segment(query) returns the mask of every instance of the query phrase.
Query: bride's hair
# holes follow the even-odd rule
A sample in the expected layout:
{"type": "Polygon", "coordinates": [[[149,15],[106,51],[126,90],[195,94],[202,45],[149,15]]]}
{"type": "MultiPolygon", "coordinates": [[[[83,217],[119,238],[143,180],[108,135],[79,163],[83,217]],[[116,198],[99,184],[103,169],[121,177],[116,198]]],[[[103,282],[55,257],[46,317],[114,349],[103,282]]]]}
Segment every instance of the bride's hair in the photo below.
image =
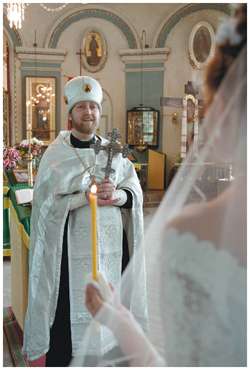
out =
{"type": "Polygon", "coordinates": [[[234,18],[226,20],[218,29],[216,47],[214,56],[209,63],[205,72],[205,111],[209,107],[213,100],[213,98],[229,68],[244,46],[245,46],[247,38],[247,4],[241,4],[236,7],[234,18]]]}

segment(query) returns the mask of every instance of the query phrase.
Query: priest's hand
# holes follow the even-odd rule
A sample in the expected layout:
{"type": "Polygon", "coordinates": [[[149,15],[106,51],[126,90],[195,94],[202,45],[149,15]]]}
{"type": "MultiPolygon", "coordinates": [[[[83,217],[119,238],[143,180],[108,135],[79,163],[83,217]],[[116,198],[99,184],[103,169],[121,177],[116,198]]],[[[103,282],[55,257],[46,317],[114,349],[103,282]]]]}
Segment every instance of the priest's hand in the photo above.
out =
{"type": "Polygon", "coordinates": [[[98,198],[98,203],[97,201],[98,206],[109,206],[116,205],[119,201],[120,199],[119,198],[115,199],[108,199],[106,200],[98,198]]]}
{"type": "MultiPolygon", "coordinates": [[[[98,198],[97,202],[98,206],[110,206],[115,205],[120,201],[120,197],[114,197],[115,191],[115,187],[113,183],[108,179],[104,179],[101,183],[97,184],[97,198],[98,198]]],[[[86,197],[89,202],[89,194],[90,193],[86,192],[86,197]]]]}
{"type": "Polygon", "coordinates": [[[113,198],[113,194],[115,191],[115,187],[113,183],[108,179],[104,179],[101,183],[97,184],[97,193],[98,199],[105,200],[109,200],[113,198]]]}
{"type": "MultiPolygon", "coordinates": [[[[117,205],[120,200],[120,198],[110,199],[102,199],[98,197],[97,202],[98,206],[108,206],[117,205]]],[[[86,192],[85,195],[88,202],[89,204],[89,192],[86,192]]]]}

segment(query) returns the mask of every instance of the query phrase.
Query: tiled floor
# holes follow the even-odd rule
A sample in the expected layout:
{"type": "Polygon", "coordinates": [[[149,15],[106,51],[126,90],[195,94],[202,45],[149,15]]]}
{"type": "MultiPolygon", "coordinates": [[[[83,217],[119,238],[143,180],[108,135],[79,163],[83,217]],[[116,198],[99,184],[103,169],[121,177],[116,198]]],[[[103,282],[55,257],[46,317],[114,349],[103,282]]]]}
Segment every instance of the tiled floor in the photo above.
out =
{"type": "MultiPolygon", "coordinates": [[[[11,306],[11,264],[10,259],[4,259],[3,264],[3,306],[6,307],[11,306]]],[[[13,367],[11,358],[9,353],[8,346],[5,340],[5,338],[3,338],[3,366],[6,367],[13,367]]],[[[156,208],[145,208],[144,211],[144,228],[146,229],[150,222],[155,212],[156,208]]]]}

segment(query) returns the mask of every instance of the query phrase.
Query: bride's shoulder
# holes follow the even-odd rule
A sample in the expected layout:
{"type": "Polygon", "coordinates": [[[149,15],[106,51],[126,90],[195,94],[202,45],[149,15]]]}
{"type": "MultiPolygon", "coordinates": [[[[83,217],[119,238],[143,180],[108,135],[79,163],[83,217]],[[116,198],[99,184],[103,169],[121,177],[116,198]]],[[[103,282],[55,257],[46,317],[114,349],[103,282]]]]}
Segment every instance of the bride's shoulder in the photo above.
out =
{"type": "Polygon", "coordinates": [[[168,228],[165,235],[163,244],[162,244],[160,264],[162,265],[164,270],[170,277],[174,275],[178,277],[188,276],[191,281],[199,281],[199,283],[209,284],[213,284],[215,278],[216,284],[218,283],[217,279],[218,275],[224,277],[221,280],[221,287],[224,283],[226,286],[233,276],[234,278],[234,286],[240,287],[244,281],[246,270],[232,254],[226,249],[219,249],[211,240],[198,238],[197,235],[190,231],[181,232],[175,228],[168,228]]]}
{"type": "Polygon", "coordinates": [[[167,260],[172,262],[176,265],[180,266],[187,265],[188,260],[192,270],[194,266],[200,266],[203,270],[204,264],[207,266],[212,266],[217,269],[219,266],[223,265],[228,271],[236,269],[242,269],[242,267],[237,259],[225,248],[218,247],[218,240],[220,235],[221,229],[219,218],[216,220],[216,211],[207,203],[202,204],[193,204],[184,208],[180,216],[176,217],[169,222],[165,230],[164,241],[163,245],[164,251],[163,256],[165,255],[167,260]]]}

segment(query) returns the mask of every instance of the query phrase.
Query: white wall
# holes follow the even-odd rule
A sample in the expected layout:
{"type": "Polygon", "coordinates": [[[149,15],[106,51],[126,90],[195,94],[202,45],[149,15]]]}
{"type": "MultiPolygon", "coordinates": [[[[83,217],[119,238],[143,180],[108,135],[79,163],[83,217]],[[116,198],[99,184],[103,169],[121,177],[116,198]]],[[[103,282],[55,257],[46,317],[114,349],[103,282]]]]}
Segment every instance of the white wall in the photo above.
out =
{"type": "MultiPolygon", "coordinates": [[[[68,76],[75,76],[79,74],[79,58],[76,54],[80,47],[85,29],[93,26],[100,29],[106,39],[108,46],[108,59],[103,69],[97,73],[83,72],[99,80],[110,99],[110,104],[104,105],[104,115],[112,118],[112,126],[120,128],[123,138],[125,137],[126,122],[125,99],[125,80],[124,65],[119,56],[119,50],[129,48],[125,35],[113,24],[105,20],[97,18],[86,18],[72,24],[64,30],[60,37],[57,48],[67,50],[67,54],[62,65],[62,74],[61,87],[62,91],[68,76]]],[[[20,32],[24,47],[32,47],[34,40],[34,33],[36,29],[38,47],[47,47],[52,32],[55,26],[78,9],[105,9],[118,15],[128,23],[139,45],[142,29],[146,29],[146,41],[149,47],[153,47],[159,33],[165,22],[179,9],[188,4],[166,3],[125,4],[117,3],[104,4],[100,3],[83,5],[79,4],[70,4],[59,12],[47,12],[38,5],[33,3],[26,8],[23,26],[20,32]]],[[[188,60],[188,41],[190,33],[194,25],[202,20],[211,23],[216,30],[219,19],[225,14],[215,10],[201,10],[188,15],[180,20],[170,32],[165,46],[170,48],[171,52],[165,64],[164,96],[182,97],[184,93],[184,84],[189,80],[193,80],[196,72],[188,60]]],[[[177,109],[163,108],[163,150],[167,155],[169,163],[174,163],[180,151],[180,122],[174,126],[171,121],[171,113],[177,109]]],[[[62,111],[61,128],[65,129],[66,119],[66,111],[62,95],[62,111]]],[[[16,81],[16,88],[20,89],[20,81],[16,81]]],[[[17,137],[21,136],[21,126],[18,133],[17,137]]],[[[20,74],[17,70],[17,79],[20,74]]]]}
{"type": "MultiPolygon", "coordinates": [[[[202,10],[191,14],[180,20],[171,31],[169,35],[165,46],[170,48],[171,52],[165,65],[166,69],[164,83],[164,96],[173,97],[183,97],[184,93],[184,86],[188,80],[201,80],[204,72],[196,69],[191,66],[188,55],[188,43],[190,34],[194,25],[201,21],[206,21],[212,25],[215,31],[216,30],[220,17],[225,17],[224,13],[214,10],[202,10]]],[[[180,151],[181,118],[181,109],[171,108],[163,108],[164,115],[163,126],[163,136],[164,140],[163,145],[163,150],[167,155],[168,160],[172,165],[175,161],[180,151]],[[172,124],[171,115],[174,112],[178,112],[179,120],[177,124],[172,124]]]]}
{"type": "MultiPolygon", "coordinates": [[[[124,134],[125,120],[124,110],[125,102],[125,76],[123,72],[123,64],[120,59],[118,52],[119,49],[128,47],[127,41],[119,29],[109,22],[101,19],[98,19],[95,23],[94,27],[101,30],[102,33],[107,41],[108,53],[108,57],[104,67],[101,71],[94,73],[87,72],[82,66],[82,74],[87,74],[98,80],[111,98],[114,109],[113,114],[113,120],[115,127],[119,127],[124,134]]],[[[58,44],[58,48],[67,49],[67,53],[64,64],[62,65],[63,73],[68,76],[75,76],[79,74],[79,68],[80,64],[79,55],[75,55],[80,48],[85,30],[93,25],[93,19],[84,19],[69,26],[63,33],[58,44]]],[[[64,109],[62,122],[66,121],[66,110],[64,109]]]]}
{"type": "MultiPolygon", "coordinates": [[[[37,30],[37,39],[38,47],[44,47],[49,32],[53,27],[56,22],[77,9],[86,9],[90,8],[105,9],[120,15],[123,18],[127,19],[128,21],[134,28],[139,38],[143,29],[145,29],[147,33],[147,40],[150,46],[152,46],[152,42],[160,24],[172,13],[182,6],[181,4],[160,3],[156,4],[151,3],[133,4],[111,3],[107,4],[103,3],[91,4],[68,4],[61,12],[46,12],[39,4],[31,3],[25,10],[25,19],[20,33],[24,42],[24,46],[32,47],[34,40],[34,30],[37,30]]],[[[93,26],[98,21],[94,18],[94,22],[93,26]]],[[[49,7],[49,3],[45,4],[49,7]]]]}

